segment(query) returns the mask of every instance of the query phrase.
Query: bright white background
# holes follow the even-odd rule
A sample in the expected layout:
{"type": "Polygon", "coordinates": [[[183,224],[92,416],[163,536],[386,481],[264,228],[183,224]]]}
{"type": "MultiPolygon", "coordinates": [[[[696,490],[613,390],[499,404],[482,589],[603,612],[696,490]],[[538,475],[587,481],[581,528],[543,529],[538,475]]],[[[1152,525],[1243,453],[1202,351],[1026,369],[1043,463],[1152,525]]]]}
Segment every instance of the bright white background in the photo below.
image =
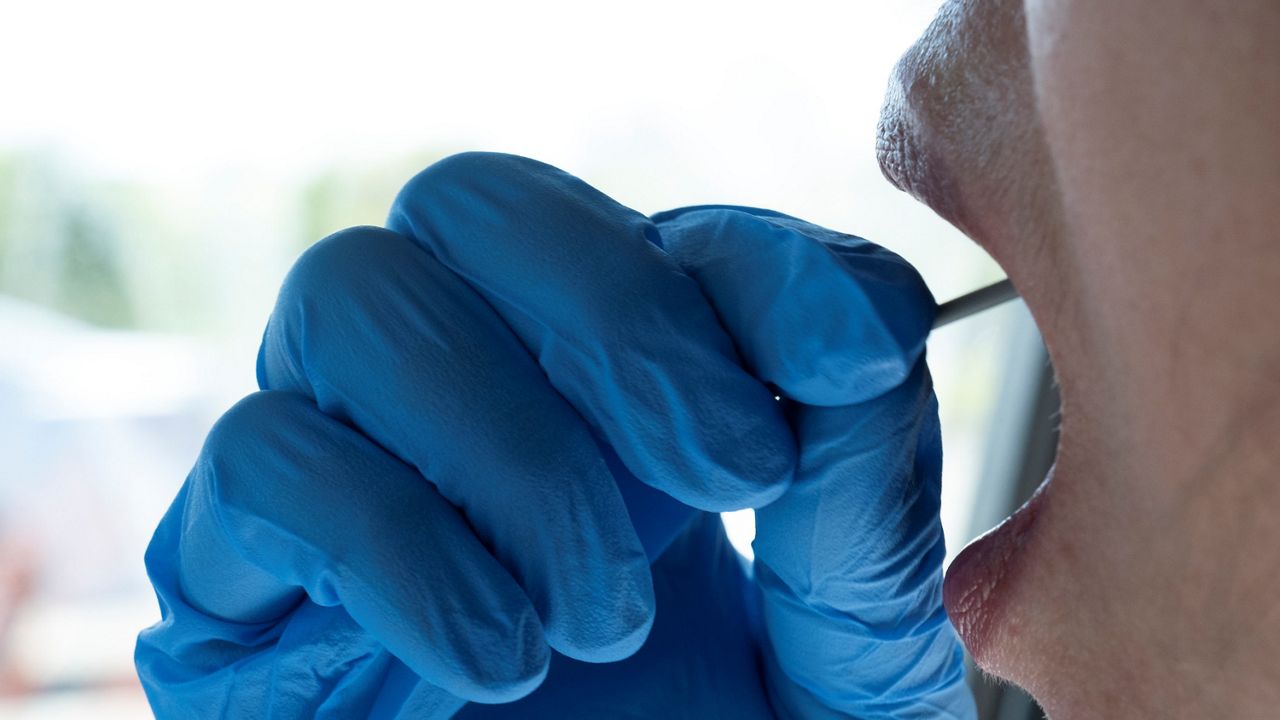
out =
{"type": "MultiPolygon", "coordinates": [[[[398,184],[433,159],[464,149],[508,150],[560,165],[642,212],[707,201],[765,206],[876,240],[915,262],[941,301],[1000,277],[995,265],[957,232],[882,180],[873,154],[875,121],[891,66],[932,17],[938,0],[878,2],[543,2],[182,3],[126,1],[9,3],[0,10],[0,717],[145,717],[130,660],[134,633],[159,615],[142,572],[142,549],[218,412],[252,389],[255,345],[282,275],[304,246],[344,225],[379,222],[398,184]]],[[[945,522],[952,551],[971,535],[969,516],[1009,327],[998,313],[937,334],[929,349],[942,405],[946,447],[945,522]]],[[[750,537],[749,515],[728,522],[742,548],[750,537]]]]}

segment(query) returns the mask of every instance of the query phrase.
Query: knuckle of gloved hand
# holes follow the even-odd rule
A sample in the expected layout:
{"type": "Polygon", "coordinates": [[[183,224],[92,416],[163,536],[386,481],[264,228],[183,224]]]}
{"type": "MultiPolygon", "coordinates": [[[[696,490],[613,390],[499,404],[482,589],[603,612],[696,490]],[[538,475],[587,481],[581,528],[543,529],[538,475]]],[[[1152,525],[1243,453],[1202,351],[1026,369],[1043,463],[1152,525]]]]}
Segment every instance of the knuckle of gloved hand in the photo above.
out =
{"type": "Polygon", "coordinates": [[[355,293],[384,277],[386,273],[398,267],[412,247],[407,239],[389,230],[370,226],[358,226],[339,231],[315,243],[300,256],[289,272],[281,289],[279,306],[290,308],[316,305],[340,296],[355,293]]]}
{"type": "Polygon", "coordinates": [[[281,450],[281,428],[305,423],[311,407],[307,399],[293,393],[274,391],[261,391],[249,395],[231,407],[212,427],[206,439],[199,461],[208,472],[198,474],[211,484],[210,490],[220,505],[227,507],[243,507],[251,504],[260,492],[265,469],[273,466],[275,458],[281,450]]]}
{"type": "MultiPolygon", "coordinates": [[[[414,239],[447,266],[469,277],[473,272],[485,276],[503,269],[508,261],[488,253],[531,253],[535,258],[556,247],[569,248],[583,236],[583,228],[599,222],[598,214],[617,210],[606,197],[585,198],[597,192],[553,167],[527,157],[491,152],[473,151],[451,155],[432,164],[409,180],[397,194],[388,217],[387,226],[414,239]]],[[[576,284],[557,288],[562,292],[575,292],[576,284]]]]}
{"type": "Polygon", "coordinates": [[[523,157],[501,153],[481,151],[468,151],[451,155],[435,162],[410,179],[403,187],[393,202],[392,215],[410,214],[430,198],[446,195],[455,195],[466,190],[483,191],[486,186],[493,184],[506,188],[523,182],[532,176],[537,168],[543,167],[542,163],[523,157]]]}
{"type": "Polygon", "coordinates": [[[378,299],[398,274],[409,272],[421,258],[420,252],[406,237],[382,228],[363,226],[342,230],[315,243],[299,257],[284,280],[264,338],[260,359],[260,375],[265,387],[294,390],[309,394],[313,392],[309,371],[318,351],[353,328],[353,323],[365,324],[364,313],[376,312],[382,304],[378,299]]]}
{"type": "Polygon", "coordinates": [[[308,351],[317,350],[306,343],[328,343],[335,332],[342,333],[361,320],[350,315],[370,306],[377,307],[376,294],[388,281],[389,273],[401,272],[409,251],[415,250],[407,239],[385,228],[355,227],[336,232],[311,246],[297,259],[285,277],[270,317],[259,353],[259,382],[262,388],[288,389],[314,396],[307,360],[308,351]]]}

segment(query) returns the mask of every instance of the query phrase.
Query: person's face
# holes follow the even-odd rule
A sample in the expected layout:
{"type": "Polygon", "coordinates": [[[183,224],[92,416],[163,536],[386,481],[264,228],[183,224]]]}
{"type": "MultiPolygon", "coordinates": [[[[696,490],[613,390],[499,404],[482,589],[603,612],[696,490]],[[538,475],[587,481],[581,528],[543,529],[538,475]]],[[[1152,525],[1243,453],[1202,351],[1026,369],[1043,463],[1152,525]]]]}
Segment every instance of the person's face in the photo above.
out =
{"type": "MultiPolygon", "coordinates": [[[[1137,696],[1172,704],[1223,685],[1208,678],[1198,687],[1180,681],[1180,665],[1211,673],[1242,655],[1240,621],[1260,587],[1249,579],[1275,575],[1255,566],[1270,555],[1230,557],[1268,517],[1250,510],[1247,498],[1220,492],[1205,479],[1230,472],[1220,467],[1178,467],[1199,435],[1157,432],[1174,412],[1193,418],[1197,410],[1174,401],[1169,413],[1153,412],[1140,395],[1157,381],[1192,391],[1194,384],[1168,382],[1177,368],[1159,357],[1177,338],[1156,336],[1150,322],[1110,311],[1135,295],[1160,299],[1187,293],[1158,282],[1188,269],[1170,250],[1153,257],[1152,246],[1090,245],[1079,230],[1083,217],[1062,199],[1088,195],[1069,192],[1039,111],[1022,0],[950,0],[894,71],[881,120],[878,150],[885,176],[957,226],[996,257],[1027,302],[1050,350],[1064,403],[1056,468],[1035,499],[996,530],[968,547],[948,570],[945,594],[949,614],[979,666],[1029,689],[1054,716],[1134,715],[1137,696]],[[1160,349],[1129,352],[1113,340],[1122,336],[1165,343],[1160,349]]],[[[1033,49],[1059,41],[1031,34],[1033,49]]],[[[1121,146],[1140,146],[1137,136],[1121,146]]]]}
{"type": "MultiPolygon", "coordinates": [[[[900,61],[891,80],[880,123],[877,151],[885,176],[964,231],[998,259],[1025,295],[1027,282],[1054,282],[1034,256],[1053,246],[1057,234],[1052,175],[1037,118],[1020,0],[989,2],[958,0],[946,3],[933,23],[900,61]]],[[[954,624],[980,666],[1020,683],[1034,658],[1010,618],[1016,614],[1018,623],[1034,623],[1057,612],[1050,598],[1029,597],[1025,570],[1039,563],[1026,546],[1026,539],[1048,496],[1041,492],[1036,501],[982,540],[970,546],[953,564],[946,579],[946,603],[954,624]],[[1009,607],[1016,597],[1019,607],[1009,607]]]]}
{"type": "MultiPolygon", "coordinates": [[[[890,84],[879,127],[878,152],[883,171],[892,182],[930,206],[986,248],[1001,262],[1024,294],[1028,283],[1056,282],[1036,256],[1052,249],[1059,233],[1051,169],[1037,117],[1027,53],[1025,26],[1020,0],[981,2],[959,0],[946,4],[926,32],[899,62],[890,84]]],[[[946,579],[946,603],[953,622],[978,663],[996,674],[1022,683],[1035,658],[1011,618],[1019,624],[1035,623],[1062,612],[1049,597],[1027,597],[1037,589],[1026,582],[1027,570],[1040,563],[1025,543],[1049,496],[1041,492],[1034,502],[984,539],[970,546],[953,564],[946,579]]]]}

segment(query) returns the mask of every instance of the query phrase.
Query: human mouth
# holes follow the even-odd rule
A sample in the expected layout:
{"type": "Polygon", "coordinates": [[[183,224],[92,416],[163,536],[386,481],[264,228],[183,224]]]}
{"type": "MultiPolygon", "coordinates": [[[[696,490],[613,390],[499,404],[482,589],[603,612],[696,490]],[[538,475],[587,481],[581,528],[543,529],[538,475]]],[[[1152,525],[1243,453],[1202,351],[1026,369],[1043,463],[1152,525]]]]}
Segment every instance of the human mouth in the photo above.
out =
{"type": "Polygon", "coordinates": [[[1053,471],[1030,500],[999,525],[968,545],[952,563],[945,578],[943,596],[948,615],[968,650],[980,664],[986,665],[992,658],[995,642],[1005,625],[1011,589],[1021,569],[1019,557],[1043,508],[1053,471]]]}

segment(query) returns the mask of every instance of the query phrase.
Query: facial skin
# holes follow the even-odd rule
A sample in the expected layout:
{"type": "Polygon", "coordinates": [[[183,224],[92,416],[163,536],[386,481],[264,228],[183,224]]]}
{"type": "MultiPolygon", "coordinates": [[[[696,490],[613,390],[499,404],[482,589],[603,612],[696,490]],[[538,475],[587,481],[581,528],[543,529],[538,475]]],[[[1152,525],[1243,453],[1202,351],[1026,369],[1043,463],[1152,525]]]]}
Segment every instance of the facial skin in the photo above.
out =
{"type": "Polygon", "coordinates": [[[1280,92],[1280,5],[1271,0],[1243,0],[1231,3],[1069,0],[962,0],[946,3],[932,26],[900,62],[886,100],[878,146],[885,175],[970,235],[1000,262],[1025,298],[1045,338],[1058,376],[1063,403],[1060,447],[1052,478],[1030,506],[960,555],[947,576],[947,607],[980,666],[1031,691],[1055,720],[1101,717],[1274,717],[1280,708],[1280,317],[1280,92]]]}

